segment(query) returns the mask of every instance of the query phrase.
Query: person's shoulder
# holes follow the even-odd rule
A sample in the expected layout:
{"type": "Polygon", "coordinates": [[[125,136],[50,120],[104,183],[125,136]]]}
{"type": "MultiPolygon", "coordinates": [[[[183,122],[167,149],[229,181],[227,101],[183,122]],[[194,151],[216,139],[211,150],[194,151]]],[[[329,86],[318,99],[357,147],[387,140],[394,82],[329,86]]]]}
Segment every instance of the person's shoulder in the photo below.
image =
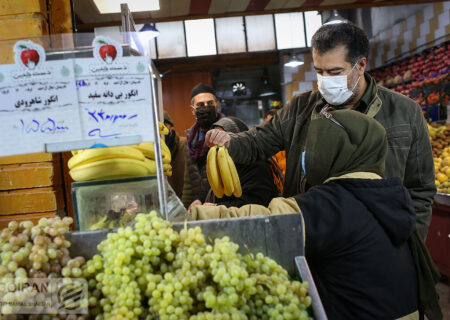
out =
{"type": "Polygon", "coordinates": [[[315,102],[320,99],[321,99],[321,95],[320,95],[319,91],[307,91],[302,93],[301,93],[294,95],[295,96],[291,99],[291,103],[294,104],[303,104],[306,102],[315,102]]]}
{"type": "Polygon", "coordinates": [[[287,119],[296,119],[299,117],[308,117],[311,113],[314,107],[320,99],[323,99],[318,91],[308,91],[303,93],[298,94],[292,97],[286,106],[281,109],[282,118],[287,119]]]}
{"type": "Polygon", "coordinates": [[[396,108],[408,107],[418,107],[418,105],[415,101],[404,95],[389,89],[381,86],[377,86],[378,91],[378,95],[384,104],[386,102],[394,103],[396,108]]]}

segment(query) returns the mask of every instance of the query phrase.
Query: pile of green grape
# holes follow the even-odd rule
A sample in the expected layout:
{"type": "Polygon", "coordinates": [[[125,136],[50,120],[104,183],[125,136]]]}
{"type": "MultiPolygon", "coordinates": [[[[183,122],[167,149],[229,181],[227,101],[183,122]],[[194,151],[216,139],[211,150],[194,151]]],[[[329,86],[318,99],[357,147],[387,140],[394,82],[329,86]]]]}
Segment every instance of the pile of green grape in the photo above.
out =
{"type": "Polygon", "coordinates": [[[293,319],[311,319],[307,310],[311,304],[311,298],[307,295],[308,283],[289,280],[287,272],[273,260],[260,253],[242,256],[238,251],[239,246],[226,237],[207,242],[199,227],[189,229],[185,228],[178,233],[171,228],[170,222],[160,219],[154,211],[149,214],[138,214],[134,231],[131,227],[117,229],[117,233],[109,233],[107,237],[98,247],[100,254],[95,256],[82,267],[82,273],[88,280],[90,290],[89,303],[91,317],[96,320],[109,319],[117,320],[124,319],[196,320],[293,319]]]}
{"type": "MultiPolygon", "coordinates": [[[[38,292],[32,287],[25,284],[34,283],[40,279],[74,278],[82,276],[81,267],[86,263],[83,257],[70,258],[68,247],[72,244],[64,237],[73,221],[71,217],[54,217],[52,218],[41,218],[36,226],[32,221],[11,221],[6,228],[0,232],[0,287],[5,288],[12,288],[2,292],[2,304],[0,310],[2,320],[15,319],[75,319],[82,320],[83,316],[55,314],[14,315],[12,305],[25,305],[47,299],[42,292],[38,292]],[[16,288],[25,288],[23,291],[16,288]]],[[[33,306],[33,312],[45,313],[44,305],[33,306]]],[[[48,293],[59,289],[48,287],[48,293]]]]}

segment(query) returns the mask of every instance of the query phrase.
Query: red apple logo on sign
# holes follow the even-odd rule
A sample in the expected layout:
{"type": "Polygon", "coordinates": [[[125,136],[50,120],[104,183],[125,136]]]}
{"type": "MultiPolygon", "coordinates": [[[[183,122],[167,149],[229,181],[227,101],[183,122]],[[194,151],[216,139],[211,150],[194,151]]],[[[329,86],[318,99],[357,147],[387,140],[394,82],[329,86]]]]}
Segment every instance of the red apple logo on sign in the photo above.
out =
{"type": "Polygon", "coordinates": [[[116,64],[120,63],[121,59],[122,59],[123,53],[122,47],[120,43],[108,37],[102,36],[98,36],[92,41],[93,51],[94,56],[100,64],[104,63],[109,64],[116,64]]]}
{"type": "Polygon", "coordinates": [[[99,43],[102,44],[99,49],[99,53],[101,57],[106,63],[110,64],[113,62],[117,55],[117,51],[114,45],[108,44],[104,41],[103,40],[99,40],[99,43]]]}
{"type": "Polygon", "coordinates": [[[20,45],[19,47],[23,49],[25,49],[20,53],[20,58],[24,65],[30,69],[34,69],[35,67],[39,62],[39,55],[37,51],[38,50],[28,48],[28,47],[24,45],[20,45]]]}
{"type": "Polygon", "coordinates": [[[45,62],[46,58],[45,51],[42,46],[31,41],[26,41],[20,40],[14,45],[15,59],[16,64],[21,66],[22,68],[32,70],[38,68],[41,64],[45,62]]]}

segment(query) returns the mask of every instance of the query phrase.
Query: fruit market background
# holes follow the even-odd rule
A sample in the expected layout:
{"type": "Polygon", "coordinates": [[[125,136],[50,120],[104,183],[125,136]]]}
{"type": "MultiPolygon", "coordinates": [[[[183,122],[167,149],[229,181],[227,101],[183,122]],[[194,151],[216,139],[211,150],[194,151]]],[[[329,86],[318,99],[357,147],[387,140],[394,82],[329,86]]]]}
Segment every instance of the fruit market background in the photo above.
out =
{"type": "MultiPolygon", "coordinates": [[[[382,6],[384,4],[393,5],[396,1],[303,1],[301,5],[290,1],[204,1],[186,0],[178,1],[178,6],[173,6],[174,0],[161,2],[163,10],[155,15],[140,13],[136,15],[138,23],[150,21],[159,23],[196,18],[220,17],[285,13],[301,10],[323,10],[324,18],[330,15],[330,9],[339,9],[341,14],[370,32],[371,53],[369,59],[370,72],[379,84],[413,99],[419,103],[427,120],[434,157],[437,189],[440,194],[433,206],[433,218],[430,226],[427,245],[442,274],[450,277],[450,208],[448,202],[450,169],[449,80],[450,52],[450,25],[449,21],[450,1],[401,1],[400,7],[382,6]]],[[[193,119],[186,107],[190,90],[196,83],[201,82],[218,85],[242,79],[233,70],[226,74],[232,80],[221,78],[220,69],[244,68],[249,75],[245,80],[251,85],[250,78],[265,78],[277,83],[274,87],[279,91],[276,99],[263,101],[264,106],[282,106],[296,94],[318,88],[310,48],[280,50],[276,48],[259,52],[247,52],[229,55],[224,54],[202,57],[186,57],[173,59],[159,58],[153,61],[162,75],[163,103],[172,115],[179,134],[192,125],[193,119]],[[283,63],[294,53],[305,63],[302,67],[284,68],[283,63]]],[[[0,158],[0,229],[6,228],[11,220],[21,221],[30,220],[36,223],[42,218],[74,217],[71,190],[73,181],[70,176],[68,162],[73,155],[69,153],[40,153],[0,158]]],[[[0,9],[0,63],[12,63],[11,47],[19,39],[70,33],[120,32],[120,15],[109,15],[105,21],[88,16],[92,10],[86,10],[86,4],[93,5],[92,1],[62,0],[45,1],[37,0],[3,0],[0,9]]],[[[76,269],[80,261],[72,263],[76,269]]],[[[21,229],[31,229],[28,224],[21,229]]],[[[447,285],[443,293],[448,294],[447,285]]],[[[62,248],[68,244],[61,242],[62,248]]],[[[55,46],[59,40],[55,37],[55,46]]]]}

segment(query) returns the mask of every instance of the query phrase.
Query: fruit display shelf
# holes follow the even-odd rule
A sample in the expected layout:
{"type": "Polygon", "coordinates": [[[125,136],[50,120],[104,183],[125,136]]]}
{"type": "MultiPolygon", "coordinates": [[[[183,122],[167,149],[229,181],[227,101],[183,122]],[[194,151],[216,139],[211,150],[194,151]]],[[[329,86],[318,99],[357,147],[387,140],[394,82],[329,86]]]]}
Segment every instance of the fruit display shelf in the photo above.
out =
{"type": "Polygon", "coordinates": [[[432,121],[445,120],[447,116],[446,108],[450,98],[450,71],[449,67],[450,63],[450,42],[448,41],[440,44],[440,45],[428,48],[410,57],[400,59],[370,71],[370,73],[375,79],[377,84],[385,87],[409,97],[421,105],[424,115],[428,121],[432,121]]]}
{"type": "Polygon", "coordinates": [[[435,173],[435,183],[437,188],[437,192],[442,194],[446,194],[450,193],[449,187],[450,181],[449,182],[450,176],[450,123],[435,122],[430,125],[428,124],[431,145],[432,147],[433,157],[435,173]]]}
{"type": "Polygon", "coordinates": [[[450,41],[448,41],[440,44],[440,45],[425,49],[409,57],[398,59],[387,64],[372,70],[370,72],[377,82],[378,84],[389,87],[400,85],[404,82],[409,83],[414,81],[413,86],[416,87],[424,86],[428,84],[435,84],[443,77],[447,74],[450,63],[450,41]]]}
{"type": "Polygon", "coordinates": [[[450,194],[441,193],[437,193],[434,198],[434,203],[437,204],[444,206],[446,206],[450,207],[450,194]]]}
{"type": "MultiPolygon", "coordinates": [[[[179,231],[186,226],[189,228],[200,227],[206,238],[214,239],[226,236],[239,245],[239,252],[245,254],[249,252],[256,253],[260,252],[274,260],[288,271],[289,275],[294,278],[299,274],[303,281],[309,281],[309,294],[312,300],[312,307],[315,319],[320,320],[327,319],[326,315],[304,255],[304,239],[302,217],[300,213],[297,214],[280,215],[265,217],[250,217],[235,219],[227,219],[185,222],[176,222],[173,226],[174,230],[179,231]]],[[[88,259],[98,253],[97,246],[100,242],[107,238],[107,234],[112,230],[101,230],[72,232],[65,236],[72,244],[70,251],[72,255],[82,256],[88,259]]]]}

